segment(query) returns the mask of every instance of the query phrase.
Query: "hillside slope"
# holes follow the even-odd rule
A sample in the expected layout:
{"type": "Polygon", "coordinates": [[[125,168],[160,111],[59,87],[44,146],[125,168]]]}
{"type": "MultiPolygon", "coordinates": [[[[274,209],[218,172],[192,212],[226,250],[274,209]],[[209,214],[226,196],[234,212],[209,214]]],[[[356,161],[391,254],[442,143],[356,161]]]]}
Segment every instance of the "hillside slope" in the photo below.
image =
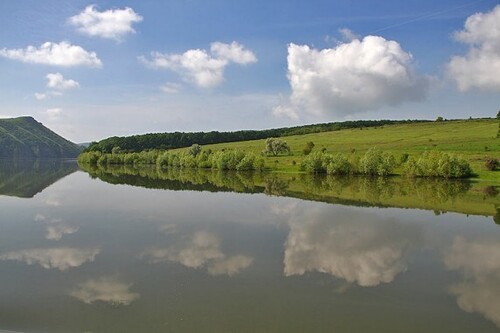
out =
{"type": "Polygon", "coordinates": [[[77,156],[81,150],[77,145],[65,139],[52,131],[31,117],[18,117],[20,118],[0,119],[0,158],[21,158],[25,159],[34,158],[73,158],[77,156]]]}

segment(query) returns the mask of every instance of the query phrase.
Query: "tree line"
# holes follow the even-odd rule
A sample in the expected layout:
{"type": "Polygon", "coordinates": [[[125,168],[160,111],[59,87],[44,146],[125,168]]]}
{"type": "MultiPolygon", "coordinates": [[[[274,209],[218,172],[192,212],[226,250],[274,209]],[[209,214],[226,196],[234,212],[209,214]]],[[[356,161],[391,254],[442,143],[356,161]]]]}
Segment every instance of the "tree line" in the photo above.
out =
{"type": "Polygon", "coordinates": [[[352,121],[325,123],[282,128],[261,130],[244,130],[229,132],[220,132],[216,131],[206,132],[185,132],[153,133],[121,137],[115,136],[96,142],[91,143],[85,151],[98,151],[104,153],[111,153],[114,147],[119,147],[121,152],[137,152],[154,149],[163,150],[188,147],[194,144],[198,144],[202,145],[252,140],[264,139],[272,137],[280,137],[341,130],[346,129],[384,126],[385,125],[424,122],[429,122],[425,120],[359,120],[352,121]]]}

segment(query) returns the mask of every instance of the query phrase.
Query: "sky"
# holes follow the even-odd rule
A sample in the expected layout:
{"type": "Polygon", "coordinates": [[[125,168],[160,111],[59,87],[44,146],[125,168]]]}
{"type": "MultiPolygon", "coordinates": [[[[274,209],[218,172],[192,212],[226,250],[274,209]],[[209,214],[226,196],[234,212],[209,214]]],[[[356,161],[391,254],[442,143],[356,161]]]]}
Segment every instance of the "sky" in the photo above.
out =
{"type": "Polygon", "coordinates": [[[108,137],[158,132],[260,129],[325,122],[364,119],[417,119],[495,117],[500,107],[500,0],[309,0],[238,1],[232,0],[144,0],[112,1],[17,0],[0,2],[0,117],[31,116],[64,137],[77,143],[95,141],[108,137]]]}

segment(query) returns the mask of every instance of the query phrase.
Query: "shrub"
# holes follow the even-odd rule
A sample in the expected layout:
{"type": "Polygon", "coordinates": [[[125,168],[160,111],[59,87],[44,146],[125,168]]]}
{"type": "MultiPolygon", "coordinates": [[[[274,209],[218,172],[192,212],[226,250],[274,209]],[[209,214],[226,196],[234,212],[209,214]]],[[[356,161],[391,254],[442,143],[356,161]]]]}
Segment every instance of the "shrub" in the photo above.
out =
{"type": "Polygon", "coordinates": [[[498,159],[492,158],[487,158],[485,162],[485,166],[487,170],[492,171],[496,170],[500,165],[498,159]]]}
{"type": "Polygon", "coordinates": [[[331,155],[320,152],[314,152],[309,155],[303,160],[301,164],[300,169],[309,173],[327,173],[327,165],[330,163],[331,155]]]}
{"type": "Polygon", "coordinates": [[[417,160],[410,158],[405,164],[403,168],[403,174],[408,176],[419,177],[432,177],[455,178],[464,178],[472,175],[472,170],[468,162],[461,158],[442,152],[433,151],[431,152],[424,152],[417,160]]]}
{"type": "Polygon", "coordinates": [[[370,175],[387,176],[391,173],[395,166],[395,159],[393,155],[387,153],[383,153],[380,149],[376,148],[370,148],[360,160],[359,167],[359,172],[366,175],[370,175]]]}
{"type": "Polygon", "coordinates": [[[332,155],[330,160],[326,167],[326,172],[331,175],[346,175],[352,172],[351,164],[345,155],[338,153],[334,155],[332,155]]]}

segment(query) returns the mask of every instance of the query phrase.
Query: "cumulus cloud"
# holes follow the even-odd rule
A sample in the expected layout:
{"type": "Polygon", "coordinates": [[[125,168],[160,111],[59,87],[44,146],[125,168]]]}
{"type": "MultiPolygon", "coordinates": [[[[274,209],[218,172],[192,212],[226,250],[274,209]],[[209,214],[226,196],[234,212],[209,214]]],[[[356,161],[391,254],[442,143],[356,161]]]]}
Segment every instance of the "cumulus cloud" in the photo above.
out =
{"type": "Polygon", "coordinates": [[[469,50],[465,56],[454,56],[448,64],[448,73],[451,78],[455,80],[457,86],[460,91],[467,91],[472,89],[476,89],[488,91],[500,92],[500,5],[497,5],[491,12],[483,13],[477,13],[466,19],[464,30],[460,31],[455,34],[455,38],[459,41],[469,45],[469,50]]]}
{"type": "Polygon", "coordinates": [[[47,83],[47,87],[58,90],[68,90],[72,89],[77,88],[79,87],[79,83],[73,80],[69,79],[68,80],[64,79],[63,75],[59,73],[49,73],[46,77],[48,81],[47,83]]]}
{"type": "Polygon", "coordinates": [[[185,237],[181,243],[167,248],[156,248],[146,251],[144,255],[151,263],[172,262],[176,262],[190,268],[198,269],[206,266],[210,275],[225,275],[232,276],[251,265],[253,258],[242,255],[228,256],[223,253],[221,249],[221,239],[212,233],[205,231],[198,231],[191,236],[185,237]]]}
{"type": "Polygon", "coordinates": [[[430,82],[429,78],[416,75],[412,67],[412,56],[403,50],[397,42],[388,40],[377,36],[367,36],[361,40],[355,39],[331,49],[315,50],[306,45],[289,44],[288,49],[288,77],[292,92],[289,102],[279,106],[274,110],[274,114],[278,116],[287,115],[292,118],[298,118],[300,110],[317,115],[330,113],[339,116],[346,116],[354,113],[378,109],[386,105],[394,106],[409,101],[418,101],[424,99],[430,82]]]}
{"type": "Polygon", "coordinates": [[[24,49],[8,49],[4,48],[0,50],[0,56],[28,63],[38,64],[67,67],[76,66],[101,67],[102,63],[95,52],[88,52],[80,46],[70,44],[67,42],[56,43],[48,42],[44,42],[40,47],[30,46],[24,49]]]}
{"type": "Polygon", "coordinates": [[[457,297],[457,303],[463,311],[480,313],[486,318],[494,322],[496,326],[500,328],[500,299],[496,296],[500,294],[500,244],[497,239],[468,240],[461,236],[457,236],[454,240],[450,250],[445,253],[444,260],[445,266],[451,270],[457,270],[463,275],[464,281],[451,286],[450,292],[457,297]]]}
{"type": "Polygon", "coordinates": [[[215,42],[211,44],[211,53],[216,57],[220,59],[224,59],[238,64],[245,65],[257,62],[257,59],[254,53],[250,51],[245,49],[242,45],[234,41],[230,44],[223,43],[219,42],[215,42]]]}
{"type": "Polygon", "coordinates": [[[393,281],[396,275],[406,270],[406,265],[404,255],[410,246],[419,236],[418,231],[400,224],[396,221],[385,219],[368,218],[362,212],[354,212],[341,209],[332,212],[328,209],[307,210],[306,214],[298,210],[290,216],[290,231],[285,244],[284,271],[285,276],[301,275],[311,271],[326,273],[364,287],[369,287],[393,281]]]}
{"type": "Polygon", "coordinates": [[[141,296],[137,293],[131,292],[130,289],[133,284],[120,281],[113,277],[103,277],[98,279],[91,279],[78,285],[77,288],[69,293],[69,295],[87,304],[91,304],[97,301],[108,303],[115,305],[129,305],[141,296]]]}
{"type": "Polygon", "coordinates": [[[23,250],[10,252],[0,255],[0,260],[13,260],[23,262],[29,265],[37,264],[46,269],[58,269],[62,271],[72,268],[78,267],[85,263],[94,261],[96,255],[100,253],[100,250],[96,248],[74,248],[61,247],[57,248],[42,248],[23,250]]]}
{"type": "Polygon", "coordinates": [[[133,23],[141,22],[143,18],[131,8],[127,7],[123,9],[112,9],[100,12],[97,10],[95,5],[89,5],[82,12],[77,15],[71,17],[67,20],[71,25],[75,26],[80,33],[93,37],[98,37],[110,39],[121,40],[126,35],[130,33],[136,33],[132,26],[133,23]]]}
{"type": "Polygon", "coordinates": [[[256,62],[257,58],[251,51],[247,50],[241,45],[235,42],[228,44],[217,42],[211,43],[211,52],[201,49],[192,49],[180,54],[164,54],[157,52],[151,52],[151,60],[141,55],[138,59],[147,66],[156,69],[168,69],[176,72],[182,76],[185,81],[193,83],[202,88],[209,88],[214,87],[220,84],[224,81],[224,70],[230,63],[234,63],[244,65],[256,62]]]}

